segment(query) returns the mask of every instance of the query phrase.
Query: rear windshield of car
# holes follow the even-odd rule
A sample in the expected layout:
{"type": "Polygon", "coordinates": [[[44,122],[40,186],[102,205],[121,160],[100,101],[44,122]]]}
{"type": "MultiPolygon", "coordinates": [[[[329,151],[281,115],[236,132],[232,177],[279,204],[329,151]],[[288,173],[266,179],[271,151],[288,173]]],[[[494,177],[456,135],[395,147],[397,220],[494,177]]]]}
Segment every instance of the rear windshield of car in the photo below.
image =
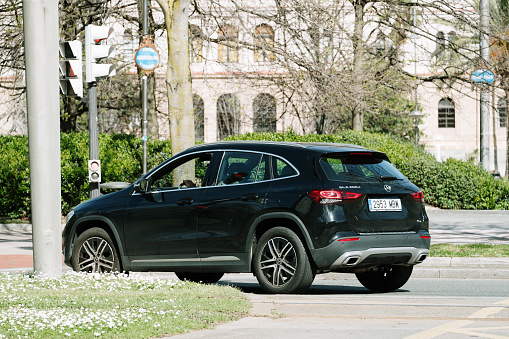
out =
{"type": "Polygon", "coordinates": [[[381,156],[368,153],[350,154],[350,153],[345,154],[322,155],[319,162],[328,179],[335,181],[343,181],[360,183],[365,182],[374,182],[394,180],[402,180],[406,179],[391,163],[381,156]]]}

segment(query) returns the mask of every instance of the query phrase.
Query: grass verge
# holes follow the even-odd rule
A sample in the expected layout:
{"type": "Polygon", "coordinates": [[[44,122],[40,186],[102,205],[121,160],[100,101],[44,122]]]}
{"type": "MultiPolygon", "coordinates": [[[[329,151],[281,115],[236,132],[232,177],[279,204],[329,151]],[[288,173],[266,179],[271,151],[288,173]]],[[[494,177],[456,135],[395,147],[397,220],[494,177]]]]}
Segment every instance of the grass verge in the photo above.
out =
{"type": "Polygon", "coordinates": [[[0,274],[0,338],[13,338],[24,337],[35,338],[140,338],[157,337],[208,328],[218,323],[236,320],[246,315],[251,305],[247,298],[236,288],[214,285],[203,285],[187,282],[160,279],[134,274],[129,275],[81,274],[70,272],[57,279],[49,279],[24,275],[12,275],[0,274]]]}
{"type": "Polygon", "coordinates": [[[509,245],[503,245],[481,244],[482,243],[475,244],[455,245],[453,244],[442,243],[431,245],[430,250],[430,256],[433,257],[509,257],[509,245]]]}

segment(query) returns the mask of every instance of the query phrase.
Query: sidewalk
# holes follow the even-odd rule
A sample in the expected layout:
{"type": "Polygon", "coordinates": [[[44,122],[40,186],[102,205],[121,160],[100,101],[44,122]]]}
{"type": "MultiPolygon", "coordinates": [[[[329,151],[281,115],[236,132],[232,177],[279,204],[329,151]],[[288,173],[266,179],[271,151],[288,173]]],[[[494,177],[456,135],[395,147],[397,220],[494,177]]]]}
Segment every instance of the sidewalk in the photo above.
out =
{"type": "MultiPolygon", "coordinates": [[[[423,263],[415,266],[412,276],[414,278],[440,278],[473,279],[509,279],[509,258],[501,258],[443,257],[431,257],[426,259],[423,263]]],[[[21,224],[0,224],[0,273],[13,272],[31,272],[33,269],[33,255],[31,225],[21,224]]],[[[318,274],[317,279],[324,279],[339,280],[356,278],[351,274],[328,273],[319,275],[318,274]]],[[[63,263],[63,269],[71,269],[66,266],[63,263]]]]}

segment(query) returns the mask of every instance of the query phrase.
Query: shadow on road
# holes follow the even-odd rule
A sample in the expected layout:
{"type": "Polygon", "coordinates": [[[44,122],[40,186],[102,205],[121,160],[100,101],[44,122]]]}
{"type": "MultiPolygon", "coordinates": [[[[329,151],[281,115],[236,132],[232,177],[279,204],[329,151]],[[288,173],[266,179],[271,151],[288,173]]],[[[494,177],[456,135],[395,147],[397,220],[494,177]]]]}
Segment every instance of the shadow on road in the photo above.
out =
{"type": "MultiPolygon", "coordinates": [[[[361,286],[351,286],[338,284],[338,285],[323,284],[319,282],[316,282],[303,294],[308,295],[361,295],[380,294],[371,291],[361,286]]],[[[231,286],[240,289],[243,293],[262,294],[269,294],[264,291],[258,283],[227,281],[220,281],[215,284],[226,286],[231,286]]],[[[403,289],[399,289],[390,293],[405,293],[410,291],[403,289]]]]}

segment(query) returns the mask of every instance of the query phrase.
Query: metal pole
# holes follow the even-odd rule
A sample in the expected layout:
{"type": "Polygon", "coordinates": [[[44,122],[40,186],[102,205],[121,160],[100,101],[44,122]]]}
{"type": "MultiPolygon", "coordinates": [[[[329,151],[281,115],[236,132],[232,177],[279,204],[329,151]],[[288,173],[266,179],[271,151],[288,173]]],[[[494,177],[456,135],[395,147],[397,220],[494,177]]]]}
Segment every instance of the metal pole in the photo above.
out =
{"type": "Polygon", "coordinates": [[[60,132],[59,103],[59,51],[58,2],[51,0],[23,0],[23,19],[25,50],[26,84],[26,96],[28,116],[28,128],[31,192],[33,239],[33,265],[35,273],[52,278],[59,277],[62,273],[61,234],[61,199],[60,132]]]}
{"type": "MultiPolygon", "coordinates": [[[[142,105],[143,114],[142,119],[142,125],[143,157],[143,162],[142,166],[143,174],[147,173],[147,143],[148,139],[147,132],[147,123],[148,125],[147,117],[147,76],[143,74],[142,79],[142,98],[143,96],[142,105]]],[[[144,36],[148,35],[148,17],[147,13],[148,9],[148,0],[143,0],[143,34],[144,36]]]]}
{"type": "MultiPolygon", "coordinates": [[[[416,19],[417,13],[415,5],[413,8],[413,18],[414,40],[414,64],[415,86],[415,104],[414,111],[418,111],[418,95],[417,74],[417,38],[416,29],[417,21],[416,19]]],[[[418,139],[419,141],[418,134],[419,130],[418,123],[418,118],[415,118],[415,146],[418,147],[418,139]]]]}
{"type": "MultiPolygon", "coordinates": [[[[89,160],[99,160],[98,138],[97,115],[97,82],[92,82],[88,84],[89,88],[88,95],[89,119],[89,160]]],[[[92,199],[100,196],[100,184],[91,182],[89,184],[89,193],[90,199],[92,199]]]]}
{"type": "MultiPolygon", "coordinates": [[[[481,88],[480,99],[480,158],[481,164],[486,170],[490,170],[489,129],[489,90],[486,85],[481,88]]],[[[489,58],[489,38],[488,34],[489,30],[489,0],[480,0],[480,45],[481,59],[486,67],[488,66],[489,58]]]]}
{"type": "Polygon", "coordinates": [[[418,118],[416,118],[415,121],[415,146],[418,147],[418,143],[419,139],[418,136],[419,129],[418,124],[418,118]]]}
{"type": "Polygon", "coordinates": [[[492,116],[493,136],[493,143],[494,149],[493,147],[494,153],[493,151],[494,159],[494,171],[495,173],[499,173],[498,164],[498,150],[497,135],[496,130],[497,132],[497,116],[496,112],[498,111],[495,107],[496,98],[495,97],[495,92],[493,88],[491,90],[491,100],[492,104],[491,107],[491,111],[493,112],[492,116]]]}
{"type": "Polygon", "coordinates": [[[147,171],[147,139],[148,141],[147,132],[147,123],[148,125],[147,116],[147,76],[143,74],[142,78],[143,96],[143,119],[142,128],[143,138],[142,136],[143,144],[143,173],[144,175],[147,171]]]}
{"type": "Polygon", "coordinates": [[[148,13],[147,15],[148,9],[148,2],[147,0],[143,0],[143,35],[148,35],[148,13]]]}

